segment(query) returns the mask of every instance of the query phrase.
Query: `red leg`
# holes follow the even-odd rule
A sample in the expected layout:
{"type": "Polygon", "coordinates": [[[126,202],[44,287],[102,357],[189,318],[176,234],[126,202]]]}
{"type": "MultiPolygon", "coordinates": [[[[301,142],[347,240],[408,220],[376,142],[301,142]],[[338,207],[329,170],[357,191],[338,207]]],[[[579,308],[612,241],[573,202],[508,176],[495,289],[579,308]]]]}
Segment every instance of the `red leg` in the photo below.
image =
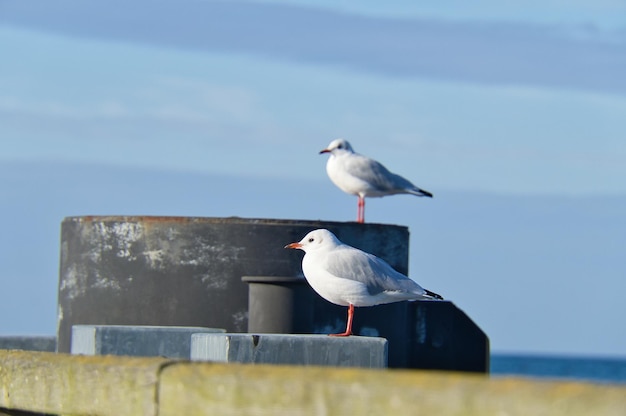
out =
{"type": "Polygon", "coordinates": [[[354,312],[354,305],[350,303],[348,311],[347,327],[345,332],[344,333],[334,334],[330,334],[330,336],[348,336],[352,335],[352,327],[354,312]]]}
{"type": "Polygon", "coordinates": [[[357,220],[358,223],[364,223],[364,217],[365,199],[359,195],[358,200],[357,220]]]}

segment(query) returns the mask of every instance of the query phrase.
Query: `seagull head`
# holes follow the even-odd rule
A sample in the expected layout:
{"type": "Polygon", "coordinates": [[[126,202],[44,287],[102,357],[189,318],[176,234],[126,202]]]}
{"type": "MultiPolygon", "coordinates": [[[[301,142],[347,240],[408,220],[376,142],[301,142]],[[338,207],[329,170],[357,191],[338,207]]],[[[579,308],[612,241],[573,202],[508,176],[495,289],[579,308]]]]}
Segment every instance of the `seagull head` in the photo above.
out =
{"type": "Polygon", "coordinates": [[[354,153],[354,152],[349,142],[344,139],[340,138],[334,140],[324,149],[320,151],[320,154],[327,153],[336,154],[342,152],[354,153]]]}
{"type": "Polygon", "coordinates": [[[300,249],[306,253],[312,251],[323,249],[328,249],[342,244],[333,233],[326,229],[318,229],[308,233],[301,241],[288,244],[283,248],[300,249]]]}

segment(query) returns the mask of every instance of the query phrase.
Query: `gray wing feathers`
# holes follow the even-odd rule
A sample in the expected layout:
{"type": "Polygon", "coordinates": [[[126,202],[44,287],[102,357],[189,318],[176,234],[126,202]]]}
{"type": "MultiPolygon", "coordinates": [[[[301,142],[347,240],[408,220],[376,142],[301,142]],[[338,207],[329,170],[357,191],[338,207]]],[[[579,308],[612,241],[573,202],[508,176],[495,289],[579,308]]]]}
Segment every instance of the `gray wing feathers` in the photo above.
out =
{"type": "Polygon", "coordinates": [[[399,175],[392,173],[382,164],[374,160],[361,155],[357,155],[360,157],[351,159],[356,163],[351,163],[346,166],[349,173],[369,183],[375,189],[379,191],[402,190],[412,193],[421,194],[421,189],[417,187],[408,180],[399,175]]]}
{"type": "Polygon", "coordinates": [[[388,263],[372,255],[348,246],[334,252],[328,264],[328,271],[334,275],[343,278],[357,281],[366,285],[368,292],[373,295],[386,291],[395,292],[402,292],[418,294],[425,294],[424,289],[411,279],[394,270],[388,263]]]}

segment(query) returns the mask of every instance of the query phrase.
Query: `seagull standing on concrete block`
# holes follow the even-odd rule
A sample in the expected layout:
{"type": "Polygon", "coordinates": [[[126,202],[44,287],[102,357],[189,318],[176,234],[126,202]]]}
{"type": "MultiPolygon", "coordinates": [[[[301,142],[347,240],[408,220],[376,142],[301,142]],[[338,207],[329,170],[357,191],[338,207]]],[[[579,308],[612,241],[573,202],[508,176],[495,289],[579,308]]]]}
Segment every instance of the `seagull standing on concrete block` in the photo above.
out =
{"type": "Polygon", "coordinates": [[[352,325],[355,307],[363,307],[409,300],[443,300],[441,296],[423,288],[413,280],[395,270],[385,261],[373,255],[343,243],[331,232],[325,229],[318,229],[308,233],[301,241],[288,244],[284,248],[301,249],[306,253],[302,261],[303,273],[309,284],[318,294],[331,303],[348,307],[347,326],[345,332],[332,336],[352,336],[352,325]]]}
{"type": "Polygon", "coordinates": [[[321,150],[319,154],[331,153],[326,166],[327,173],[334,184],[346,193],[358,196],[357,222],[364,223],[365,197],[380,197],[397,194],[410,194],[422,197],[433,197],[431,193],[419,188],[403,177],[393,173],[380,163],[372,159],[354,152],[349,142],[343,139],[336,139],[329,144],[327,148],[321,150]]]}

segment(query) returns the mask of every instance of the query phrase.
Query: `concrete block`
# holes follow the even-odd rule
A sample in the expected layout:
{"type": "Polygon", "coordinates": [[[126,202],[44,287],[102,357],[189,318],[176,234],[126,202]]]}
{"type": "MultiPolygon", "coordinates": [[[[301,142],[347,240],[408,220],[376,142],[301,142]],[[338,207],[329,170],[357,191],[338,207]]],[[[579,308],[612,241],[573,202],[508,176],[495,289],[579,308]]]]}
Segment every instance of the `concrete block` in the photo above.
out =
{"type": "Polygon", "coordinates": [[[382,368],[387,367],[387,340],[383,338],[369,337],[331,337],[327,335],[262,334],[258,335],[250,334],[193,334],[191,342],[191,360],[264,364],[311,365],[349,367],[382,368]]]}
{"type": "Polygon", "coordinates": [[[605,385],[585,383],[536,381],[520,379],[491,379],[484,375],[448,372],[403,370],[376,370],[356,368],[304,367],[253,365],[232,365],[192,362],[166,366],[160,374],[158,416],[198,415],[253,415],[257,416],[296,415],[392,415],[521,416],[547,416],[624,415],[626,407],[626,387],[619,385],[605,385]]]}
{"type": "Polygon", "coordinates": [[[13,349],[18,350],[37,351],[54,352],[56,349],[56,336],[2,336],[0,339],[0,349],[4,349],[9,350],[13,349]]]}
{"type": "Polygon", "coordinates": [[[181,361],[150,357],[80,356],[58,353],[0,350],[0,411],[13,415],[51,414],[116,416],[121,415],[257,415],[383,415],[410,414],[544,416],[623,415],[626,408],[626,386],[605,384],[508,378],[492,378],[482,375],[449,372],[398,370],[391,371],[354,368],[337,368],[313,366],[242,365],[181,361]]]}
{"type": "Polygon", "coordinates": [[[72,330],[71,353],[89,355],[112,355],[141,356],[145,357],[154,356],[189,359],[190,355],[191,335],[197,333],[225,333],[224,329],[196,327],[146,326],[99,325],[73,325],[72,330]]]}
{"type": "Polygon", "coordinates": [[[17,409],[30,413],[21,413],[10,411],[9,414],[94,415],[106,416],[129,415],[156,415],[158,409],[157,396],[159,379],[162,368],[173,361],[156,357],[76,356],[46,352],[18,351],[0,351],[0,409],[17,409]]]}

